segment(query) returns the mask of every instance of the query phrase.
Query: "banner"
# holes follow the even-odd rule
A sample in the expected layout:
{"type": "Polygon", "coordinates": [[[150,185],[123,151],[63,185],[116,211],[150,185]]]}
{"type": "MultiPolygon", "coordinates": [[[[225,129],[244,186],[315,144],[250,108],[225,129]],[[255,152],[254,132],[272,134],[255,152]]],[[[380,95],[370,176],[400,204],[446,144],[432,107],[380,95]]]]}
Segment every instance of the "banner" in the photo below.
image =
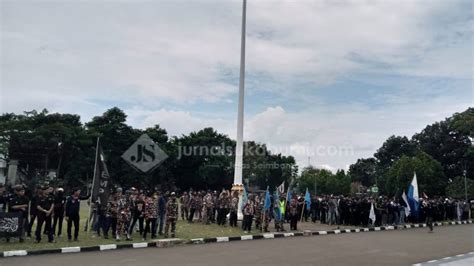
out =
{"type": "Polygon", "coordinates": [[[24,229],[23,226],[23,220],[22,213],[20,212],[14,212],[10,213],[0,212],[0,236],[1,238],[8,237],[20,237],[24,229]]]}
{"type": "Polygon", "coordinates": [[[94,180],[92,190],[92,202],[100,201],[103,206],[107,203],[110,191],[111,184],[110,179],[109,173],[106,164],[105,157],[102,150],[99,139],[97,145],[96,157],[95,162],[94,180]],[[101,189],[103,190],[103,193],[98,194],[101,189]]]}

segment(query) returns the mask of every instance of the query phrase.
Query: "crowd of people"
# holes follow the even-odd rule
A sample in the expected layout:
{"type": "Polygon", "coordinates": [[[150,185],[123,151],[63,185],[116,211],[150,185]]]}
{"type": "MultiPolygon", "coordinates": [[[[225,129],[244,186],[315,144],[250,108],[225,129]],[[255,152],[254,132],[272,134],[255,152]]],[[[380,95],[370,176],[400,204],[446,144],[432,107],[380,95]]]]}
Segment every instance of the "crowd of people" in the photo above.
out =
{"type": "MultiPolygon", "coordinates": [[[[86,222],[86,230],[89,223],[92,225],[95,235],[103,235],[104,239],[109,237],[109,230],[116,240],[126,239],[130,241],[133,230],[138,221],[140,233],[145,240],[149,232],[152,238],[155,238],[159,220],[159,234],[163,234],[168,238],[168,232],[171,231],[171,237],[175,237],[176,223],[178,216],[178,201],[174,192],[169,192],[160,196],[159,192],[146,194],[132,187],[124,196],[121,188],[116,188],[111,194],[107,202],[101,204],[99,199],[91,204],[92,215],[86,222]],[[162,228],[165,222],[164,234],[162,228]]],[[[67,226],[67,237],[69,241],[78,241],[80,222],[80,213],[81,201],[90,199],[90,195],[83,196],[80,189],[74,188],[67,197],[63,188],[55,188],[51,186],[39,186],[33,191],[28,191],[24,185],[13,186],[9,192],[2,183],[0,185],[0,212],[19,213],[21,223],[19,241],[23,242],[32,237],[33,228],[36,220],[36,227],[34,233],[34,238],[37,243],[41,242],[42,236],[46,235],[50,243],[55,242],[55,237],[61,238],[63,221],[66,220],[67,226]]],[[[7,243],[11,240],[7,238],[7,243]]]]}
{"type": "Polygon", "coordinates": [[[424,198],[420,199],[419,210],[410,210],[410,208],[403,199],[391,198],[384,196],[377,197],[363,196],[356,197],[332,196],[324,196],[320,197],[313,197],[310,210],[305,212],[305,219],[311,218],[313,222],[318,220],[322,223],[340,225],[366,226],[371,224],[369,217],[371,207],[373,202],[376,220],[373,224],[377,226],[384,225],[402,225],[409,221],[414,223],[426,221],[426,217],[432,217],[433,221],[456,220],[461,220],[468,219],[469,211],[471,206],[467,201],[450,198],[443,198],[439,197],[434,199],[424,198]]]}
{"type": "MultiPolygon", "coordinates": [[[[133,233],[137,231],[142,239],[155,238],[159,235],[176,237],[176,224],[179,217],[187,223],[200,223],[236,227],[240,209],[242,216],[241,226],[243,231],[250,232],[253,228],[267,233],[272,220],[276,231],[285,231],[285,223],[289,223],[289,230],[298,230],[298,222],[303,221],[338,226],[343,225],[362,226],[399,225],[409,222],[427,221],[430,225],[435,221],[468,219],[470,210],[474,205],[462,200],[449,198],[421,199],[420,211],[410,210],[402,199],[364,195],[350,197],[329,195],[313,196],[309,202],[304,194],[284,193],[268,195],[264,192],[249,193],[242,201],[238,193],[223,189],[222,191],[189,191],[181,193],[179,198],[174,191],[146,191],[132,187],[124,191],[120,188],[113,189],[105,203],[100,201],[103,190],[99,190],[99,197],[91,203],[91,214],[85,225],[90,224],[93,236],[98,237],[131,240],[133,233]],[[373,205],[375,218],[368,219],[373,205]]],[[[49,242],[53,242],[56,237],[61,237],[63,221],[66,220],[67,228],[67,237],[69,241],[77,241],[79,234],[81,201],[90,199],[90,195],[82,195],[80,189],[72,189],[70,194],[66,196],[63,189],[50,186],[41,186],[27,193],[24,185],[13,186],[13,193],[9,193],[0,183],[0,211],[17,212],[21,214],[24,231],[19,238],[21,242],[31,237],[33,226],[36,220],[34,235],[36,242],[41,242],[43,234],[47,236],[49,242]]]]}

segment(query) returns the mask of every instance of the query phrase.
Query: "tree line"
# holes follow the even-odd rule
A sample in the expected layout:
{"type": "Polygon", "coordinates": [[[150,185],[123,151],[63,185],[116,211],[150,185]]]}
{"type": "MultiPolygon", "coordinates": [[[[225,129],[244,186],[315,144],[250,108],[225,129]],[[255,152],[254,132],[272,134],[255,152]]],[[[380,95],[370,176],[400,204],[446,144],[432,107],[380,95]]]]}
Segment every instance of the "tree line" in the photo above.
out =
{"type": "MultiPolygon", "coordinates": [[[[92,182],[95,158],[96,139],[99,137],[105,155],[108,168],[115,186],[169,189],[219,189],[232,186],[233,180],[233,170],[235,141],[211,128],[207,128],[181,136],[169,136],[166,130],[158,125],[144,129],[134,128],[126,124],[127,114],[115,106],[99,116],[93,117],[91,121],[82,124],[79,115],[69,114],[49,113],[46,109],[40,112],[33,111],[20,114],[6,113],[0,116],[0,154],[5,161],[18,160],[18,170],[24,178],[23,182],[30,186],[50,181],[66,188],[84,187],[92,182]],[[155,170],[148,173],[140,173],[125,162],[120,156],[145,132],[169,157],[155,170]],[[215,152],[204,154],[198,154],[185,152],[196,147],[212,150],[226,148],[227,152],[215,152]],[[57,177],[48,179],[47,175],[53,169],[57,177]]],[[[246,141],[244,147],[244,164],[243,177],[250,185],[263,187],[267,185],[276,186],[284,181],[289,182],[296,177],[298,170],[294,157],[271,153],[264,144],[251,141],[246,141]]]]}
{"type": "MultiPolygon", "coordinates": [[[[126,124],[127,115],[120,109],[115,107],[83,124],[78,115],[31,111],[20,114],[6,113],[0,116],[0,154],[6,161],[17,160],[26,185],[34,185],[45,181],[48,171],[54,168],[57,178],[51,181],[68,188],[88,186],[92,179],[94,164],[96,138],[100,137],[110,174],[116,186],[159,187],[186,190],[191,189],[218,189],[232,186],[235,141],[211,128],[207,128],[181,136],[169,136],[166,130],[158,125],[144,129],[134,128],[126,124]],[[139,173],[125,162],[120,156],[144,133],[152,138],[169,157],[156,170],[149,173],[139,173]],[[205,154],[185,153],[194,147],[205,147],[216,152],[205,154]],[[228,152],[218,152],[224,147],[228,152]]],[[[376,185],[379,189],[379,193],[387,195],[400,195],[416,171],[421,192],[432,195],[464,197],[464,175],[467,175],[468,195],[474,198],[474,149],[472,145],[474,134],[474,107],[428,126],[410,138],[403,136],[390,136],[371,157],[358,159],[347,171],[339,170],[334,173],[328,170],[306,167],[299,173],[294,157],[271,153],[264,144],[248,140],[244,146],[244,183],[262,188],[279,186],[283,181],[302,192],[307,188],[319,194],[349,194],[357,191],[355,184],[367,188],[376,185]]]]}
{"type": "Polygon", "coordinates": [[[428,195],[450,196],[464,198],[465,194],[465,184],[464,174],[467,178],[468,197],[474,197],[474,149],[473,145],[474,131],[474,108],[469,108],[463,112],[456,113],[442,121],[427,126],[420,132],[415,134],[410,138],[403,136],[392,136],[387,139],[372,157],[358,159],[356,163],[352,164],[349,169],[349,175],[352,182],[359,182],[364,186],[369,187],[375,185],[379,187],[381,193],[388,195],[399,195],[407,188],[416,171],[420,193],[424,192],[428,195]]]}

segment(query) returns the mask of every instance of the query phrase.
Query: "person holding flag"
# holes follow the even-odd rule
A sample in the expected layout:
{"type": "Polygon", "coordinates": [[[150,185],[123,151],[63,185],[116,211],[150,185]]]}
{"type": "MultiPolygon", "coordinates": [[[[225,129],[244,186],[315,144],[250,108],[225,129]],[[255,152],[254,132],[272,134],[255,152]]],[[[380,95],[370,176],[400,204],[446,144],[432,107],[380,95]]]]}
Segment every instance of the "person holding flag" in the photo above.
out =
{"type": "MultiPolygon", "coordinates": [[[[305,216],[305,220],[307,223],[308,214],[311,208],[311,196],[307,187],[304,199],[304,206],[307,207],[302,209],[302,215],[303,217],[303,213],[305,216]]],[[[301,216],[301,221],[302,219],[302,217],[301,216]]]]}
{"type": "Polygon", "coordinates": [[[407,196],[405,192],[405,190],[403,190],[403,192],[402,196],[403,202],[400,213],[400,220],[399,224],[403,225],[404,223],[405,225],[405,218],[409,216],[410,216],[410,212],[411,212],[409,203],[408,202],[407,196]]]}
{"type": "Polygon", "coordinates": [[[271,199],[269,189],[269,187],[268,186],[265,195],[265,197],[263,203],[263,226],[259,229],[264,232],[269,232],[268,228],[270,220],[270,219],[271,199]]]}
{"type": "Polygon", "coordinates": [[[369,216],[369,220],[370,220],[372,225],[374,225],[376,220],[376,218],[374,206],[373,200],[371,200],[371,206],[369,216]]]}
{"type": "Polygon", "coordinates": [[[414,177],[408,189],[408,195],[407,195],[410,211],[413,216],[413,221],[417,223],[419,212],[419,208],[420,202],[418,188],[416,173],[414,173],[414,177]]]}

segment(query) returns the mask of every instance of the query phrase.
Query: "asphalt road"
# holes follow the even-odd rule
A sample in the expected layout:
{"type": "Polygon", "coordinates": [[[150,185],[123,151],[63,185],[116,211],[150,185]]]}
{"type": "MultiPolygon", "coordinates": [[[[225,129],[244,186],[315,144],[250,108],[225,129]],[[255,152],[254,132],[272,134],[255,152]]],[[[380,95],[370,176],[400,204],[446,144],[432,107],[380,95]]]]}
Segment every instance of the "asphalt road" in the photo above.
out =
{"type": "Polygon", "coordinates": [[[0,259],[0,265],[16,266],[25,265],[71,266],[76,265],[171,265],[314,265],[409,265],[466,253],[474,251],[474,225],[436,227],[434,233],[428,233],[426,228],[404,230],[358,233],[265,240],[244,241],[198,245],[189,245],[164,249],[153,248],[120,250],[103,252],[91,252],[72,254],[60,254],[10,258],[0,259]]]}

